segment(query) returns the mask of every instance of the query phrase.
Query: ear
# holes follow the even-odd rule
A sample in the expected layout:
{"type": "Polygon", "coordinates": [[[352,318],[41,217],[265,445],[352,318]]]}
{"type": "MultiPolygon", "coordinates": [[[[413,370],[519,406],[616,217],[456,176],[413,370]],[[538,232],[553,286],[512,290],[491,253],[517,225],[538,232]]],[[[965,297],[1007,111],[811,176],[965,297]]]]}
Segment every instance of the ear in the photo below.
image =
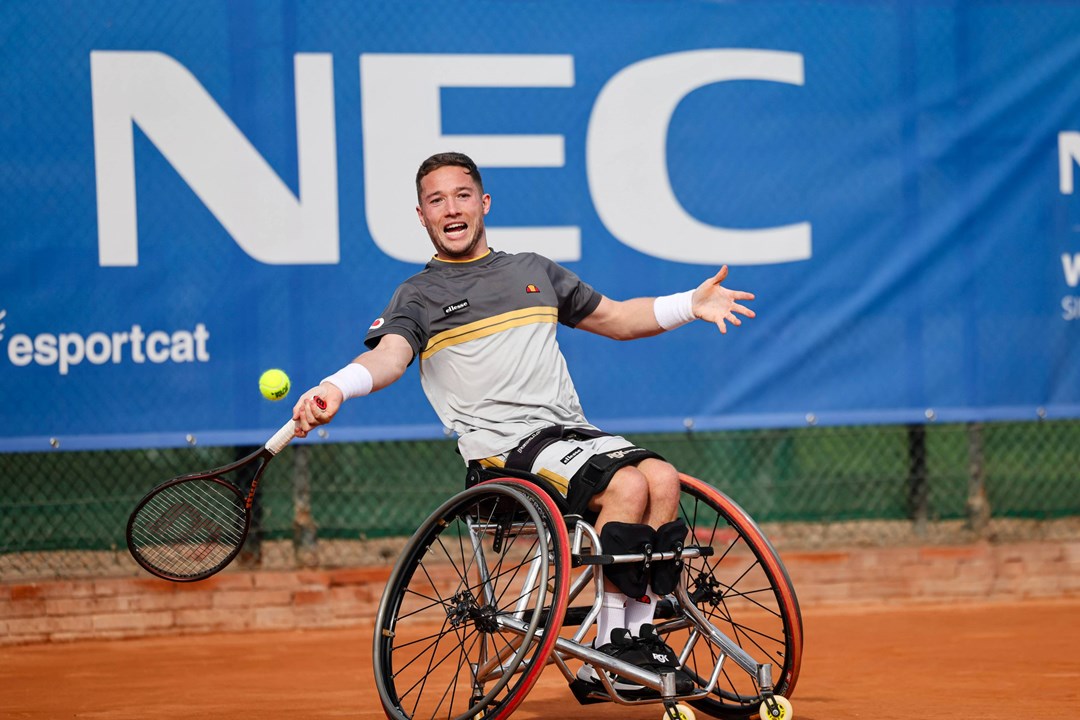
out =
{"type": "Polygon", "coordinates": [[[491,204],[491,198],[490,194],[484,194],[482,198],[483,214],[487,215],[490,210],[491,204]]]}
{"type": "Polygon", "coordinates": [[[418,205],[415,209],[419,220],[421,225],[426,228],[426,223],[420,206],[418,205]]]}

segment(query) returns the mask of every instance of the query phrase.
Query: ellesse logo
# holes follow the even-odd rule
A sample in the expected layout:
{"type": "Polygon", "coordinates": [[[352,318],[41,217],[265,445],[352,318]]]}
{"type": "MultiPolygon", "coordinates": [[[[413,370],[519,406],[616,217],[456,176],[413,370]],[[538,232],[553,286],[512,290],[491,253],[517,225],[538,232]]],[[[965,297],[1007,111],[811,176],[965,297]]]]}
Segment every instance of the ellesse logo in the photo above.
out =
{"type": "Polygon", "coordinates": [[[442,307],[445,316],[467,308],[470,306],[468,299],[463,299],[442,307]]]}

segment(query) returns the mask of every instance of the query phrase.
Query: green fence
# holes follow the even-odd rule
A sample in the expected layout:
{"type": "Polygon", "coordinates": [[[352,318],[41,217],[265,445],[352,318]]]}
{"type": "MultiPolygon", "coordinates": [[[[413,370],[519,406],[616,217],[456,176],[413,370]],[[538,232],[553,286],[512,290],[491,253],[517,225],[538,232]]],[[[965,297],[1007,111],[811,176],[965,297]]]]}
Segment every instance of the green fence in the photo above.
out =
{"type": "MultiPolygon", "coordinates": [[[[660,452],[684,471],[723,489],[760,521],[781,548],[1027,538],[1053,533],[1080,533],[1080,420],[1021,423],[832,427],[632,436],[632,441],[660,452]]],[[[262,485],[257,527],[239,564],[264,567],[321,566],[385,563],[395,558],[402,541],[438,503],[463,487],[464,468],[451,440],[436,441],[293,445],[271,464],[262,485]]],[[[0,454],[0,579],[126,574],[138,572],[124,549],[124,528],[129,511],[146,490],[168,477],[225,464],[252,448],[192,448],[160,450],[0,454]]]]}

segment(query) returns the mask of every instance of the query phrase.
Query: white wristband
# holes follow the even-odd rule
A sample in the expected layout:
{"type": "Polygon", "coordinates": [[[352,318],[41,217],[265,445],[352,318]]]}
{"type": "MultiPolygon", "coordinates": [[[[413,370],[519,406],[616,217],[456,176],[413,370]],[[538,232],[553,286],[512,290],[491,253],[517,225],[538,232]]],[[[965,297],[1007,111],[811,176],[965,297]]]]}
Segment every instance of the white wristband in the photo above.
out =
{"type": "Polygon", "coordinates": [[[373,378],[366,367],[358,363],[351,363],[325,379],[321,382],[328,382],[339,388],[343,394],[345,400],[366,395],[371,392],[373,385],[373,378]]]}
{"type": "Polygon", "coordinates": [[[663,330],[671,330],[693,321],[695,317],[693,310],[693,299],[694,289],[684,292],[655,298],[653,311],[657,322],[663,330]]]}

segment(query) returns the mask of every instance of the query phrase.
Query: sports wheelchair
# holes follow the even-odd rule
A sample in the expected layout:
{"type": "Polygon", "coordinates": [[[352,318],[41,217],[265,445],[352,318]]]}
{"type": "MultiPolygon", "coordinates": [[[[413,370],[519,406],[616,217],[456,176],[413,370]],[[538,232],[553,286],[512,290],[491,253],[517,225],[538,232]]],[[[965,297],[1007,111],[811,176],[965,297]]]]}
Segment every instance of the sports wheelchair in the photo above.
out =
{"type": "Polygon", "coordinates": [[[719,718],[791,719],[792,709],[788,699],[798,681],[802,651],[802,619],[794,589],[779,556],[750,516],[721,491],[695,478],[681,474],[680,515],[690,530],[681,552],[606,555],[590,518],[566,514],[565,499],[543,478],[524,472],[500,469],[446,501],[427,518],[406,545],[384,590],[374,628],[374,673],[384,711],[392,720],[503,720],[519,706],[548,664],[557,666],[580,703],[663,704],[665,718],[694,720],[694,709],[719,718]],[[692,693],[676,695],[674,674],[644,670],[593,648],[586,638],[600,610],[603,594],[602,566],[615,563],[671,560],[680,555],[684,567],[676,590],[657,604],[655,632],[678,654],[678,665],[696,681],[692,693]],[[647,696],[619,694],[609,673],[653,689],[647,696]],[[574,670],[583,662],[592,663],[602,684],[578,681],[574,670]]]}

